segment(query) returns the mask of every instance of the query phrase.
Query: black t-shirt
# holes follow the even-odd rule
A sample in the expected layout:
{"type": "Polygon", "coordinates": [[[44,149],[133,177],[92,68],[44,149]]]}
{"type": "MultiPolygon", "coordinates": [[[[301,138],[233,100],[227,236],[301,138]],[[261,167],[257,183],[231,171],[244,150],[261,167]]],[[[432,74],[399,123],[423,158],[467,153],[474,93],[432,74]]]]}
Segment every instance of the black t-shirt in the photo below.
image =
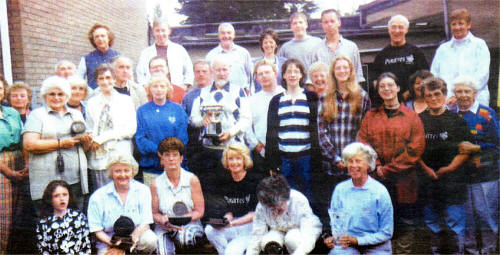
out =
{"type": "Polygon", "coordinates": [[[380,106],[382,102],[380,97],[371,84],[373,84],[373,80],[377,79],[379,75],[385,72],[391,72],[396,75],[398,81],[397,83],[400,87],[400,94],[401,94],[408,90],[409,86],[408,81],[410,76],[417,71],[424,69],[429,70],[429,65],[422,51],[417,47],[409,43],[407,43],[400,47],[388,45],[376,56],[370,71],[370,92],[372,103],[372,107],[376,107],[380,106]]]}
{"type": "Polygon", "coordinates": [[[256,192],[256,188],[258,183],[258,179],[252,171],[252,170],[247,171],[247,173],[243,179],[239,182],[235,182],[232,178],[228,170],[225,170],[225,173],[221,174],[217,183],[216,189],[217,196],[224,199],[227,204],[227,212],[231,212],[234,217],[239,217],[243,216],[249,212],[255,210],[257,203],[256,192]]]}
{"type": "MultiPolygon", "coordinates": [[[[453,113],[447,110],[443,114],[436,116],[431,115],[428,109],[419,115],[423,123],[425,132],[426,142],[426,147],[422,157],[425,164],[437,172],[442,167],[448,166],[457,154],[458,156],[458,145],[463,141],[473,141],[469,132],[465,121],[453,113]]],[[[436,181],[432,181],[426,174],[423,181],[427,191],[427,198],[439,202],[439,201],[453,204],[463,202],[465,192],[465,173],[462,167],[441,177],[436,181]]]]}

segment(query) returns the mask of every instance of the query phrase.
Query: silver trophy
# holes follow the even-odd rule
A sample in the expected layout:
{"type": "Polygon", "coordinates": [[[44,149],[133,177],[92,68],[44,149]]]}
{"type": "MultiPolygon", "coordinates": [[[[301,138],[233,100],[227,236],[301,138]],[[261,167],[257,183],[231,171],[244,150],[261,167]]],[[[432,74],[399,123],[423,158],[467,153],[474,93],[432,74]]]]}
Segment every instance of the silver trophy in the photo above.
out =
{"type": "Polygon", "coordinates": [[[210,118],[210,125],[206,127],[205,135],[202,137],[211,139],[213,145],[220,145],[219,135],[222,133],[222,129],[221,116],[223,113],[223,106],[221,105],[211,105],[209,106],[203,106],[201,107],[201,111],[203,115],[204,116],[208,115],[210,118]]]}

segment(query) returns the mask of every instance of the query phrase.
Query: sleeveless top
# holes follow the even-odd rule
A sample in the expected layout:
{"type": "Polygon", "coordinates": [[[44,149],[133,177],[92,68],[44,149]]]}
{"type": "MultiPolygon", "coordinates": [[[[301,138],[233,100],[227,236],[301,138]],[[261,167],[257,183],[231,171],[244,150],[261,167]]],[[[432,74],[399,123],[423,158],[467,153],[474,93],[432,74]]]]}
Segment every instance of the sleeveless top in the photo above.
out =
{"type": "Polygon", "coordinates": [[[177,201],[183,202],[187,207],[189,213],[194,209],[194,205],[191,194],[191,189],[190,180],[195,175],[181,168],[180,171],[180,179],[177,188],[172,184],[168,178],[165,172],[164,172],[154,180],[156,180],[157,191],[159,203],[159,209],[161,213],[170,217],[175,216],[173,210],[173,206],[177,201]]]}

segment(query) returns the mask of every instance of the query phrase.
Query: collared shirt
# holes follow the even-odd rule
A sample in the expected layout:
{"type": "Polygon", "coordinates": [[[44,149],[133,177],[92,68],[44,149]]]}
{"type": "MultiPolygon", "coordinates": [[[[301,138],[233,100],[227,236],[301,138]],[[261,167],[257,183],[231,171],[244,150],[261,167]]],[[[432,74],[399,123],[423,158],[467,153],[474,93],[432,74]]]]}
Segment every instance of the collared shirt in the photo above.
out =
{"type": "MultiPolygon", "coordinates": [[[[318,126],[319,142],[322,149],[322,154],[325,160],[332,164],[341,160],[341,152],[345,146],[355,141],[363,118],[365,114],[371,107],[369,96],[363,89],[361,92],[362,99],[361,100],[361,108],[359,113],[355,117],[351,112],[351,106],[348,101],[343,99],[341,93],[337,92],[336,94],[337,112],[337,116],[333,121],[329,123],[319,114],[318,126]]],[[[322,101],[323,106],[324,101],[322,101]]]]}
{"type": "Polygon", "coordinates": [[[443,79],[448,85],[448,92],[447,97],[451,97],[454,95],[450,88],[453,85],[454,79],[461,75],[466,75],[474,78],[480,87],[477,93],[476,101],[484,105],[489,105],[489,93],[487,83],[488,85],[490,61],[490,53],[488,47],[483,39],[476,37],[471,33],[469,32],[465,38],[458,40],[453,37],[451,40],[440,45],[435,54],[431,67],[431,71],[434,75],[443,79]]]}
{"type": "MultiPolygon", "coordinates": [[[[116,220],[121,216],[126,216],[132,219],[136,227],[140,225],[153,223],[152,207],[151,206],[152,200],[150,190],[147,186],[131,178],[130,184],[126,199],[125,204],[121,201],[120,197],[114,186],[114,182],[109,183],[95,191],[90,198],[89,202],[88,213],[89,228],[91,233],[103,231],[111,237],[113,234],[113,226],[116,220]]],[[[98,248],[102,248],[107,245],[98,241],[97,246],[98,248]]]]}
{"type": "Polygon", "coordinates": [[[0,118],[0,151],[14,144],[20,143],[20,137],[22,128],[22,124],[20,116],[18,112],[14,108],[5,106],[0,106],[1,110],[3,114],[3,118],[0,118]]]}
{"type": "Polygon", "coordinates": [[[465,120],[472,136],[473,136],[473,143],[482,147],[479,153],[481,163],[485,166],[479,169],[472,167],[467,167],[470,172],[468,179],[469,183],[478,183],[498,179],[499,172],[498,171],[498,165],[494,163],[498,160],[500,150],[499,145],[500,129],[498,123],[497,115],[494,110],[475,101],[473,105],[466,111],[461,111],[455,110],[461,118],[465,120]]]}
{"type": "Polygon", "coordinates": [[[381,170],[386,178],[394,181],[397,188],[397,192],[392,199],[397,199],[396,203],[415,203],[417,199],[417,186],[415,166],[423,153],[425,148],[425,137],[424,128],[422,122],[417,114],[402,104],[392,117],[388,117],[383,106],[368,111],[362,121],[360,130],[358,136],[358,141],[372,146],[378,155],[378,165],[382,166],[381,170]]]}
{"type": "Polygon", "coordinates": [[[356,72],[356,77],[358,82],[366,81],[363,76],[362,66],[360,58],[359,50],[356,44],[352,41],[344,38],[340,35],[340,36],[337,48],[334,52],[328,47],[327,42],[325,37],[320,44],[319,43],[310,56],[311,58],[310,63],[312,64],[319,61],[329,65],[334,61],[336,57],[343,56],[348,57],[351,61],[353,63],[354,69],[356,72]]]}
{"type": "Polygon", "coordinates": [[[286,204],[286,210],[281,215],[277,215],[269,208],[259,202],[256,208],[253,223],[252,236],[247,251],[246,255],[259,254],[262,237],[270,230],[276,230],[285,233],[292,229],[296,228],[300,229],[303,239],[296,251],[297,254],[309,253],[314,247],[315,243],[321,232],[321,223],[316,215],[314,215],[307,199],[304,195],[297,191],[292,189],[290,192],[290,197],[286,204]]]}
{"type": "Polygon", "coordinates": [[[125,88],[126,92],[123,92],[116,88],[114,89],[118,92],[122,94],[129,95],[132,99],[136,110],[142,105],[148,102],[145,89],[140,85],[132,81],[128,80],[126,82],[125,88]]]}
{"type": "MultiPolygon", "coordinates": [[[[87,174],[87,159],[80,145],[67,149],[62,148],[60,149],[64,162],[64,172],[60,173],[57,169],[56,164],[57,150],[55,151],[40,154],[30,153],[29,156],[30,167],[29,168],[31,196],[33,200],[41,199],[44,190],[49,182],[56,179],[63,180],[71,184],[75,184],[81,182],[82,190],[84,194],[88,193],[87,174]]],[[[42,106],[32,111],[28,117],[23,133],[35,133],[40,134],[40,139],[61,139],[71,137],[71,124],[76,121],[84,121],[82,114],[77,110],[66,107],[66,111],[62,114],[57,113],[47,106],[42,106]]]]}
{"type": "MultiPolygon", "coordinates": [[[[219,117],[221,126],[221,132],[229,131],[231,138],[227,141],[218,145],[212,143],[211,139],[205,138],[202,139],[203,146],[214,149],[224,149],[225,145],[231,142],[238,141],[243,142],[243,134],[251,126],[251,112],[248,103],[247,97],[243,89],[228,82],[225,86],[219,89],[214,84],[202,89],[199,97],[194,102],[190,119],[191,124],[197,127],[202,127],[203,121],[203,117],[206,113],[202,111],[205,106],[222,106],[222,111],[219,117]]],[[[202,136],[205,134],[215,134],[214,125],[210,125],[207,127],[203,127],[202,136]]]]}
{"type": "Polygon", "coordinates": [[[262,90],[257,93],[252,95],[249,99],[249,104],[252,108],[251,115],[252,113],[252,126],[248,129],[245,137],[248,144],[251,149],[255,148],[260,141],[264,145],[266,144],[267,124],[267,115],[269,107],[269,103],[274,96],[285,91],[279,84],[275,90],[271,93],[262,90]]]}
{"type": "Polygon", "coordinates": [[[252,78],[253,65],[250,53],[244,48],[240,46],[233,43],[232,48],[228,51],[222,48],[220,44],[216,47],[209,51],[205,58],[210,64],[215,57],[216,56],[221,54],[226,56],[231,62],[231,69],[230,73],[229,78],[230,83],[244,89],[249,89],[252,78]]]}
{"type": "MultiPolygon", "coordinates": [[[[193,84],[194,75],[192,62],[190,57],[186,50],[182,45],[169,41],[167,48],[167,60],[171,81],[171,83],[182,87],[183,89],[185,84],[193,84]]],[[[138,83],[142,85],[147,84],[151,76],[149,72],[149,63],[152,58],[158,55],[157,53],[156,44],[154,44],[142,50],[136,68],[138,83]]]]}
{"type": "Polygon", "coordinates": [[[131,139],[135,134],[137,126],[135,108],[133,103],[131,97],[119,93],[113,89],[109,101],[101,92],[89,99],[86,111],[87,120],[87,124],[94,141],[100,145],[98,150],[90,153],[89,160],[89,168],[95,170],[104,170],[106,166],[111,153],[132,153],[132,144],[131,139]],[[107,103],[109,106],[111,119],[114,127],[99,134],[99,123],[102,111],[107,103]]]}
{"type": "MultiPolygon", "coordinates": [[[[331,198],[330,210],[341,215],[339,221],[343,221],[346,226],[347,231],[345,234],[356,237],[360,246],[381,244],[391,239],[393,234],[394,227],[393,222],[393,208],[390,196],[385,186],[368,176],[367,180],[362,187],[355,187],[351,179],[341,182],[336,186],[331,198]]],[[[336,219],[330,219],[333,230],[337,225],[336,219]]]]}

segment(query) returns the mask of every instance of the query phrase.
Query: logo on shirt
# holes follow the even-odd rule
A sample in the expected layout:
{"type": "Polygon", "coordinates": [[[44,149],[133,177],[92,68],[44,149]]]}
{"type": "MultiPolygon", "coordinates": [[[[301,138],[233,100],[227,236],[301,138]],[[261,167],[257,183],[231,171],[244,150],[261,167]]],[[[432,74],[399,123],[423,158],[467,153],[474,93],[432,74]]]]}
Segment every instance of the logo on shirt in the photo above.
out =
{"type": "Polygon", "coordinates": [[[169,117],[168,118],[169,122],[173,124],[177,121],[176,120],[175,116],[171,116],[169,117]]]}
{"type": "Polygon", "coordinates": [[[233,197],[224,196],[224,198],[228,204],[245,204],[249,203],[250,199],[250,194],[243,198],[233,197]]]}
{"type": "Polygon", "coordinates": [[[400,57],[391,58],[385,59],[385,65],[392,64],[402,63],[409,64],[413,64],[415,59],[412,53],[411,55],[400,57]]]}

